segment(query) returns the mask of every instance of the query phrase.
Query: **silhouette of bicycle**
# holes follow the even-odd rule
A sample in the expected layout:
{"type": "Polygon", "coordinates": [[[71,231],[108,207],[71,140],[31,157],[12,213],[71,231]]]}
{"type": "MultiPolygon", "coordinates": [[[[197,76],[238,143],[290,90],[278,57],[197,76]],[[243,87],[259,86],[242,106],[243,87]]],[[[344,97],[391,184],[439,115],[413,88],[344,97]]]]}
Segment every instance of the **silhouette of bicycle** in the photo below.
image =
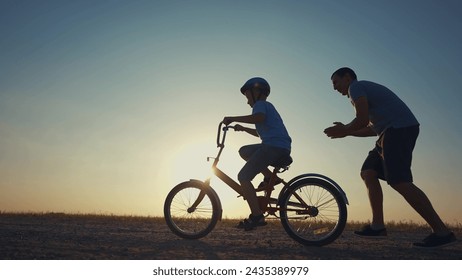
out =
{"type": "MultiPolygon", "coordinates": [[[[292,162],[292,158],[288,156],[275,163],[269,183],[262,189],[263,195],[258,196],[260,207],[266,216],[273,216],[281,221],[283,227],[289,236],[301,244],[308,246],[322,246],[330,243],[340,236],[345,227],[347,218],[347,207],[348,201],[346,195],[339,185],[331,179],[323,175],[310,173],[297,176],[287,182],[283,181],[275,187],[282,186],[276,198],[271,196],[274,190],[277,174],[284,172],[292,162]]],[[[193,179],[180,183],[171,190],[166,198],[164,206],[164,216],[167,224],[173,233],[180,237],[188,239],[199,239],[210,233],[222,217],[222,208],[220,200],[216,192],[210,185],[210,178],[204,181],[193,179]]],[[[218,155],[213,159],[212,170],[216,176],[242,196],[241,186],[217,167],[223,150],[227,132],[235,127],[219,123],[217,138],[218,155]]]]}

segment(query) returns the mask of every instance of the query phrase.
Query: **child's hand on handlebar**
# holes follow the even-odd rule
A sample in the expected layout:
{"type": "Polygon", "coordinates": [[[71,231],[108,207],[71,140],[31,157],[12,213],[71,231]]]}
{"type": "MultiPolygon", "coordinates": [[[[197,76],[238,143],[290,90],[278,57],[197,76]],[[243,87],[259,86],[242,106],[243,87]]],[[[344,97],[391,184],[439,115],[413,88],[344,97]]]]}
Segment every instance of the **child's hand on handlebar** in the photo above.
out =
{"type": "Polygon", "coordinates": [[[226,125],[227,125],[231,124],[234,120],[233,121],[233,117],[224,117],[223,121],[221,122],[226,125]]]}
{"type": "Polygon", "coordinates": [[[245,131],[245,127],[242,126],[238,124],[234,125],[234,130],[237,131],[245,131]]]}

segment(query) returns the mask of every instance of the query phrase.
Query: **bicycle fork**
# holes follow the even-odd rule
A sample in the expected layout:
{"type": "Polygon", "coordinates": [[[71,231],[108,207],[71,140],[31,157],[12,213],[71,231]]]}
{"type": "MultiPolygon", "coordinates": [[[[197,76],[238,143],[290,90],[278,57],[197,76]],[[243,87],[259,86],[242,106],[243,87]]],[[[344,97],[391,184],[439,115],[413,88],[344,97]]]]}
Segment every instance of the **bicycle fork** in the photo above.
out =
{"type": "Polygon", "coordinates": [[[201,190],[198,196],[195,201],[187,210],[188,213],[192,213],[196,210],[197,206],[201,203],[204,198],[206,194],[204,190],[201,190]]]}

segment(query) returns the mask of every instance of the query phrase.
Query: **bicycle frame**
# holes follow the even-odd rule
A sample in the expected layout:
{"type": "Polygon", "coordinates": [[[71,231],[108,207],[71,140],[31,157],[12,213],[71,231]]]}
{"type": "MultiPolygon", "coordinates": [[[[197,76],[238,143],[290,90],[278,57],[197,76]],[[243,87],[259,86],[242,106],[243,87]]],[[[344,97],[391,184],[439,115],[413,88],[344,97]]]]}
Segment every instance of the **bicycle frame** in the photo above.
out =
{"type": "MultiPolygon", "coordinates": [[[[223,124],[224,123],[220,122],[217,135],[217,146],[219,149],[218,153],[216,157],[207,157],[207,160],[214,159],[212,166],[212,170],[215,175],[234,190],[241,196],[243,196],[240,185],[226,174],[217,167],[219,161],[223,150],[225,146],[224,145],[227,130],[235,127],[231,126],[226,126],[223,129],[223,135],[221,138],[221,133],[223,124]]],[[[200,192],[199,195],[193,204],[189,207],[188,212],[194,212],[196,208],[202,201],[205,196],[205,192],[200,192]]],[[[210,189],[213,190],[213,188],[211,188],[210,183],[211,178],[207,178],[203,183],[210,189]]],[[[213,191],[213,192],[216,197],[218,201],[220,201],[217,194],[213,191]]],[[[197,181],[196,179],[191,181],[197,181]]]]}
{"type": "MultiPolygon", "coordinates": [[[[299,175],[285,183],[284,179],[279,185],[279,173],[286,171],[286,167],[275,165],[268,183],[261,186],[256,191],[263,191],[263,195],[257,195],[259,205],[265,216],[271,215],[281,220],[282,226],[291,238],[304,245],[313,246],[322,246],[333,242],[341,233],[345,227],[347,216],[346,206],[348,202],[345,194],[338,184],[326,176],[311,173],[299,175]],[[276,183],[281,187],[277,196],[271,197],[276,183]]],[[[211,177],[204,181],[193,179],[176,185],[168,194],[164,205],[164,213],[167,224],[174,233],[182,238],[195,239],[203,237],[209,233],[222,218],[223,209],[218,195],[210,185],[211,177]]],[[[209,156],[206,160],[214,159],[211,167],[213,174],[244,198],[242,186],[217,167],[224,148],[227,131],[235,127],[219,123],[217,138],[218,154],[214,158],[209,156]]]]}
{"type": "MultiPolygon", "coordinates": [[[[223,124],[222,121],[219,125],[218,129],[217,138],[217,146],[219,149],[217,156],[214,158],[214,161],[212,165],[212,170],[214,174],[226,184],[234,190],[240,195],[242,196],[243,194],[241,190],[241,186],[234,180],[217,167],[219,161],[223,150],[225,146],[224,144],[226,137],[226,135],[227,131],[231,128],[235,129],[234,128],[233,126],[226,126],[223,128],[223,124]],[[223,131],[223,135],[221,137],[221,131],[223,131]]],[[[210,178],[205,181],[205,182],[208,186],[210,182],[210,178]]],[[[212,158],[213,157],[207,157],[208,160],[212,158]]]]}
{"type": "MultiPolygon", "coordinates": [[[[240,184],[239,184],[217,167],[219,161],[223,150],[227,132],[230,129],[234,129],[234,126],[227,126],[223,127],[223,123],[221,122],[218,127],[217,140],[217,146],[219,149],[217,156],[215,158],[211,157],[206,158],[209,160],[213,158],[212,170],[214,174],[226,184],[239,194],[239,196],[243,196],[240,184]],[[223,134],[220,133],[223,131],[223,134]]],[[[279,169],[275,167],[271,180],[270,178],[269,189],[265,191],[265,196],[261,196],[258,198],[264,201],[261,206],[263,211],[266,211],[270,214],[275,215],[276,212],[280,210],[278,203],[279,199],[271,197],[272,189],[274,185],[274,180],[279,169]],[[270,204],[274,204],[277,206],[270,206],[270,204]]],[[[300,203],[289,202],[289,205],[298,207],[303,206],[303,207],[310,208],[303,200],[302,198],[298,197],[300,203]]],[[[200,194],[198,198],[191,208],[195,209],[203,199],[205,194],[200,194]]],[[[210,178],[203,182],[210,188],[210,178]]],[[[282,181],[285,188],[289,185],[284,181],[282,181]]]]}

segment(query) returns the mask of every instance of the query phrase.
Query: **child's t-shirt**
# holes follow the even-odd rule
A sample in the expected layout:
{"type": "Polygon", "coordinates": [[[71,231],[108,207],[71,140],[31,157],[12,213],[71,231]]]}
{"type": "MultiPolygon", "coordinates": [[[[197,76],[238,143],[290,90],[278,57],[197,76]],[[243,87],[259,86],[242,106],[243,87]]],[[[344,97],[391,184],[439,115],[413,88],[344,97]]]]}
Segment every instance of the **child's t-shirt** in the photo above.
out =
{"type": "Polygon", "coordinates": [[[252,114],[262,113],[265,114],[265,118],[264,122],[255,124],[256,128],[258,134],[262,140],[262,143],[271,146],[279,147],[284,149],[291,150],[291,139],[281,117],[275,108],[271,103],[267,101],[260,100],[255,103],[253,107],[252,114]]]}

